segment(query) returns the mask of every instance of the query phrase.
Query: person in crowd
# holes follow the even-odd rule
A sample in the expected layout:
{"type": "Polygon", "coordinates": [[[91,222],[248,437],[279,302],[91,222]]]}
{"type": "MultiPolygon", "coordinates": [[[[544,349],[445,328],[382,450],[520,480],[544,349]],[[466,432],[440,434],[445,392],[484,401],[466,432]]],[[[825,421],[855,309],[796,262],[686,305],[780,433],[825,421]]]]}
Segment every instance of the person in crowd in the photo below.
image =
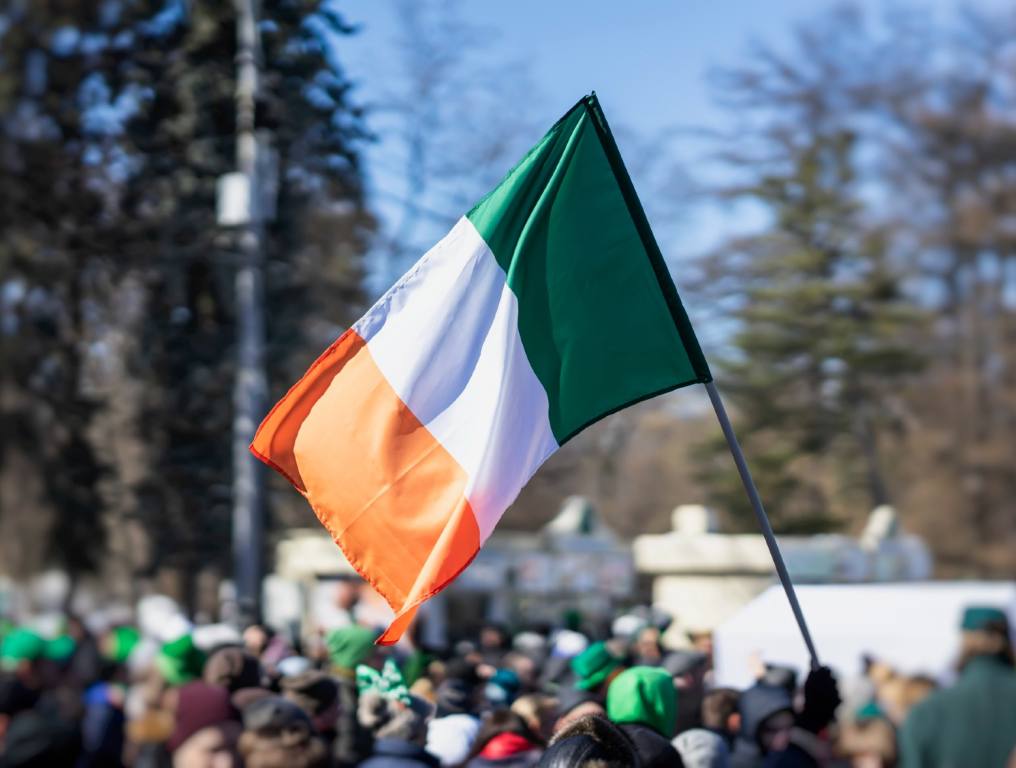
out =
{"type": "Polygon", "coordinates": [[[545,745],[538,735],[528,725],[523,718],[511,710],[501,709],[494,711],[485,719],[473,746],[465,768],[529,768],[537,763],[545,745]]]}
{"type": "Polygon", "coordinates": [[[242,647],[230,646],[218,649],[209,656],[203,668],[202,678],[208,685],[216,685],[224,687],[232,693],[244,688],[255,688],[261,685],[261,668],[257,658],[249,654],[242,647]]]}
{"type": "Polygon", "coordinates": [[[476,701],[476,690],[479,685],[479,678],[472,665],[450,665],[446,666],[446,672],[454,676],[447,677],[437,688],[435,717],[429,723],[426,744],[427,751],[437,757],[444,768],[462,764],[467,758],[480,729],[480,720],[477,714],[476,701]]]}
{"type": "Polygon", "coordinates": [[[553,727],[553,733],[556,734],[564,730],[573,723],[586,716],[606,716],[606,711],[600,699],[593,692],[572,688],[560,691],[558,703],[557,719],[553,727]]]}
{"type": "Polygon", "coordinates": [[[674,737],[677,711],[677,693],[670,674],[661,668],[636,666],[624,671],[611,682],[607,692],[606,707],[607,717],[627,734],[634,743],[643,768],[653,768],[680,765],[680,758],[670,741],[674,737]]]}
{"type": "Polygon", "coordinates": [[[1016,673],[1010,628],[1005,612],[993,606],[971,606],[964,611],[961,626],[961,651],[958,663],[959,679],[952,687],[933,693],[911,710],[900,732],[899,743],[901,768],[933,768],[949,766],[1006,766],[1016,750],[1016,673]]]}
{"type": "Polygon", "coordinates": [[[873,701],[856,711],[852,720],[841,725],[836,744],[836,755],[849,759],[851,768],[893,768],[897,761],[897,745],[896,730],[886,715],[873,701]]]}
{"type": "Polygon", "coordinates": [[[6,725],[3,749],[0,755],[0,768],[75,768],[81,752],[79,732],[73,723],[38,710],[31,709],[21,712],[6,725]]]}
{"type": "Polygon", "coordinates": [[[193,681],[171,690],[167,695],[173,712],[174,722],[173,730],[166,743],[166,749],[171,757],[172,768],[236,768],[240,765],[236,746],[241,730],[239,717],[230,700],[229,690],[221,686],[209,685],[201,681],[193,681]]]}
{"type": "Polygon", "coordinates": [[[712,731],[701,728],[693,728],[680,733],[671,741],[680,756],[685,768],[728,768],[730,761],[729,747],[723,737],[712,731]]]}
{"type": "Polygon", "coordinates": [[[791,696],[784,687],[758,683],[740,694],[738,709],[740,727],[731,755],[731,768],[760,768],[766,755],[780,752],[788,748],[794,723],[794,715],[791,696]]]}
{"type": "Polygon", "coordinates": [[[623,657],[612,646],[605,642],[598,642],[592,644],[584,651],[572,659],[570,666],[575,678],[574,687],[582,690],[594,692],[601,700],[605,698],[607,689],[610,683],[623,669],[623,657]]]}
{"type": "Polygon", "coordinates": [[[361,763],[362,768],[435,768],[440,765],[438,758],[426,751],[427,722],[432,713],[431,705],[407,692],[403,695],[392,696],[378,690],[364,690],[359,699],[359,719],[361,724],[372,733],[374,741],[370,757],[361,763]]]}
{"type": "Polygon", "coordinates": [[[836,709],[841,702],[835,678],[827,667],[821,667],[810,671],[804,685],[804,703],[800,712],[794,711],[792,691],[788,689],[784,680],[778,685],[762,680],[741,695],[739,706],[741,730],[731,755],[731,763],[734,768],[745,768],[764,765],[768,768],[815,768],[828,760],[831,750],[827,742],[819,735],[834,718],[836,709]]]}
{"type": "Polygon", "coordinates": [[[699,651],[682,650],[669,653],[661,661],[661,667],[671,675],[675,688],[679,691],[676,725],[676,733],[702,726],[702,704],[705,692],[705,680],[708,658],[699,651]]]}
{"type": "Polygon", "coordinates": [[[238,751],[243,760],[244,768],[326,768],[331,764],[327,747],[316,735],[311,718],[300,706],[282,696],[267,696],[249,705],[243,712],[243,730],[238,743],[238,751]]]}
{"type": "MultiPolygon", "coordinates": [[[[539,768],[643,768],[635,745],[626,733],[604,717],[589,715],[574,721],[557,733],[537,764],[539,768]]],[[[680,766],[680,762],[675,762],[674,766],[680,766]]]]}
{"type": "Polygon", "coordinates": [[[332,677],[319,670],[307,670],[296,676],[283,678],[280,684],[282,695],[288,700],[300,707],[309,717],[319,740],[328,747],[330,752],[335,739],[339,710],[338,696],[339,692],[338,685],[332,677]]]}
{"type": "Polygon", "coordinates": [[[544,744],[548,743],[553,734],[559,711],[559,703],[557,699],[547,695],[534,693],[521,696],[512,703],[511,710],[522,718],[532,733],[536,734],[544,744]]]}
{"type": "Polygon", "coordinates": [[[356,766],[370,754],[371,744],[370,734],[358,721],[358,692],[356,682],[356,669],[374,656],[375,650],[374,641],[377,635],[372,631],[357,624],[330,631],[325,637],[332,673],[338,688],[338,715],[335,727],[335,738],[333,744],[333,757],[338,768],[356,766]]]}
{"type": "Polygon", "coordinates": [[[701,711],[702,727],[722,737],[728,748],[732,748],[735,739],[740,730],[740,715],[739,711],[740,693],[732,688],[715,688],[706,692],[703,697],[701,711]]]}

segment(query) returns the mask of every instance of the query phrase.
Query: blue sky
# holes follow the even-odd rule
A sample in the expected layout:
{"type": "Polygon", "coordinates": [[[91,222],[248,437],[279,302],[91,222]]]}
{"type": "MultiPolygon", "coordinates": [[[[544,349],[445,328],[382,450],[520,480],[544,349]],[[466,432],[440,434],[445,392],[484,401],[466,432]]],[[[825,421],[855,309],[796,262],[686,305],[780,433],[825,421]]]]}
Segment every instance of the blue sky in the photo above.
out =
{"type": "MultiPolygon", "coordinates": [[[[614,130],[673,271],[683,258],[743,226],[745,214],[694,205],[680,215],[677,228],[667,228],[667,199],[648,199],[656,182],[645,175],[651,164],[632,164],[637,142],[659,136],[672,127],[722,129],[729,118],[715,103],[708,79],[710,70],[745,62],[752,40],[780,47],[790,39],[794,26],[838,5],[831,0],[647,0],[566,2],[562,0],[463,0],[458,7],[463,20],[482,29],[483,63],[523,62],[535,85],[523,104],[505,106],[529,114],[538,128],[522,139],[521,150],[535,142],[546,128],[581,96],[595,89],[614,130]]],[[[392,0],[347,0],[337,5],[348,20],[362,26],[357,35],[341,39],[340,59],[359,86],[359,99],[370,106],[398,81],[398,5],[392,0]]],[[[376,120],[377,142],[367,150],[368,174],[378,188],[400,187],[399,169],[405,153],[398,136],[376,120]]],[[[687,172],[699,178],[711,173],[703,146],[691,133],[680,133],[666,148],[687,172]]],[[[944,22],[958,7],[954,0],[924,0],[908,4],[944,22]]],[[[890,5],[886,0],[862,0],[857,4],[876,17],[890,5]]],[[[398,208],[378,195],[374,202],[383,219],[394,217],[398,208]]],[[[1003,8],[1007,0],[980,0],[971,5],[980,8],[1003,8]]],[[[435,199],[422,201],[438,210],[448,203],[435,199]]],[[[378,275],[381,284],[395,276],[378,275]]]]}

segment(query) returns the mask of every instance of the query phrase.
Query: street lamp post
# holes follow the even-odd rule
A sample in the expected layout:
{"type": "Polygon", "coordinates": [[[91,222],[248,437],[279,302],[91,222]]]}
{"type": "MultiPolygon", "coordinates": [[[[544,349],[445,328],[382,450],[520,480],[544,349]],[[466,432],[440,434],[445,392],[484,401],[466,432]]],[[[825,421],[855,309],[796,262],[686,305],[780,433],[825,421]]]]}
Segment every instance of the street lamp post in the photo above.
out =
{"type": "MultiPolygon", "coordinates": [[[[262,243],[263,225],[258,174],[258,144],[255,129],[255,102],[258,83],[258,37],[255,0],[235,0],[237,19],[236,90],[236,173],[229,176],[240,203],[233,206],[238,233],[239,261],[235,275],[236,327],[236,364],[232,439],[233,459],[233,489],[232,540],[238,623],[245,624],[260,620],[265,480],[260,463],[250,454],[248,447],[258,423],[265,413],[267,400],[267,379],[265,371],[265,337],[263,267],[264,253],[262,243]]],[[[220,199],[220,222],[223,208],[220,199]]]]}

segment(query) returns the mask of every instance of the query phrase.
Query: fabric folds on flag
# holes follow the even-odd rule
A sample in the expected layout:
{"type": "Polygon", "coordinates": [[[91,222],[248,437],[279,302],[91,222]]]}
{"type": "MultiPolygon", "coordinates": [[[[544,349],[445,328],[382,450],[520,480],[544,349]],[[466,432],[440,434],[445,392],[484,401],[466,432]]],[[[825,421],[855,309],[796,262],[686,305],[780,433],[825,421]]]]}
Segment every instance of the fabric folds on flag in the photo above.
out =
{"type": "Polygon", "coordinates": [[[590,424],[619,409],[676,388],[712,378],[595,96],[588,96],[565,114],[523,160],[313,364],[263,421],[251,446],[253,453],[285,476],[305,497],[355,569],[388,601],[397,616],[378,642],[396,643],[421,603],[441,590],[467,567],[530,477],[560,446],[590,424]]]}

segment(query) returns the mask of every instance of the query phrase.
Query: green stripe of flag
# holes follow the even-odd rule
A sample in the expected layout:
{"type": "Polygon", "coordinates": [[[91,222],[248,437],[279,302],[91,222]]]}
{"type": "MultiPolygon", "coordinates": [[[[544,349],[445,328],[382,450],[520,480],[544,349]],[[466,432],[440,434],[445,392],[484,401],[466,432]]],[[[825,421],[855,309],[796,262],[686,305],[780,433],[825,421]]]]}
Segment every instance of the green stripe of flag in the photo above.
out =
{"type": "Polygon", "coordinates": [[[711,375],[595,96],[579,101],[468,216],[507,275],[507,282],[518,300],[520,334],[529,362],[548,395],[551,427],[559,445],[607,414],[644,399],[689,384],[710,381],[711,375]]]}

